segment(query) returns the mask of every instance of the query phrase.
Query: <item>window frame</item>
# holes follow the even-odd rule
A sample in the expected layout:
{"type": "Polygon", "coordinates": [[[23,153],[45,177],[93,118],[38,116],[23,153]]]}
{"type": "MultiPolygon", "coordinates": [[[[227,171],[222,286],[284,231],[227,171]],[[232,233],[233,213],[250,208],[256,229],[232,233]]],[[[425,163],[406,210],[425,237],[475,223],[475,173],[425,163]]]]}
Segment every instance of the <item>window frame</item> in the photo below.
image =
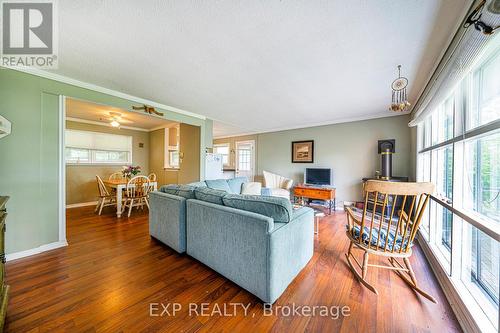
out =
{"type": "MultiPolygon", "coordinates": [[[[464,184],[466,145],[469,141],[493,134],[500,130],[500,118],[485,124],[470,128],[472,100],[473,95],[472,86],[473,75],[491,62],[493,57],[500,57],[500,52],[496,52],[468,74],[464,78],[432,113],[427,116],[417,129],[417,181],[430,181],[426,177],[425,167],[430,168],[430,180],[436,184],[437,176],[436,156],[438,151],[449,146],[453,147],[452,170],[452,198],[444,198],[437,195],[432,195],[428,214],[430,215],[428,230],[419,230],[419,240],[423,241],[445,273],[451,281],[453,285],[458,286],[457,291],[468,307],[473,308],[477,318],[482,317],[498,329],[499,324],[498,303],[496,309],[492,302],[496,301],[490,294],[491,302],[484,295],[478,295],[478,291],[485,292],[477,285],[472,286],[473,282],[466,283],[463,279],[466,268],[467,255],[471,261],[472,247],[467,248],[467,242],[472,241],[466,235],[467,229],[477,228],[477,234],[481,232],[491,238],[493,242],[500,242],[500,223],[465,208],[464,199],[466,188],[464,184]],[[441,141],[438,131],[441,122],[433,120],[439,120],[439,110],[449,100],[450,96],[454,96],[453,124],[452,137],[441,141]],[[442,220],[437,218],[437,212],[442,209],[446,209],[452,213],[450,257],[448,259],[440,246],[441,240],[439,224],[442,220]],[[423,162],[424,154],[430,154],[429,167],[423,162]],[[498,316],[495,324],[493,317],[498,316]]],[[[469,279],[473,272],[470,264],[469,279]]]]}
{"type": "Polygon", "coordinates": [[[220,143],[216,144],[213,144],[213,152],[219,154],[223,156],[223,162],[224,160],[224,156],[227,156],[227,163],[222,163],[224,164],[222,165],[227,167],[231,165],[231,151],[230,144],[228,143],[220,143]],[[226,154],[217,153],[216,150],[217,148],[221,148],[223,147],[227,147],[228,151],[228,153],[226,154]]]}

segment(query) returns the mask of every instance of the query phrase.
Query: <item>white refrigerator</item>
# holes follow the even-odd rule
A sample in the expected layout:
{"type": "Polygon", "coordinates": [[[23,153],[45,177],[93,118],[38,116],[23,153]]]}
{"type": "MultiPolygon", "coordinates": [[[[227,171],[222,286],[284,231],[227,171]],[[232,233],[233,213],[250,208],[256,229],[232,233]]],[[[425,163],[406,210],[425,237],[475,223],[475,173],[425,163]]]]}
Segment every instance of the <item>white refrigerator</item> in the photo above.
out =
{"type": "Polygon", "coordinates": [[[219,179],[223,178],[223,164],[222,155],[220,154],[208,153],[206,154],[205,169],[205,179],[208,180],[219,179]]]}

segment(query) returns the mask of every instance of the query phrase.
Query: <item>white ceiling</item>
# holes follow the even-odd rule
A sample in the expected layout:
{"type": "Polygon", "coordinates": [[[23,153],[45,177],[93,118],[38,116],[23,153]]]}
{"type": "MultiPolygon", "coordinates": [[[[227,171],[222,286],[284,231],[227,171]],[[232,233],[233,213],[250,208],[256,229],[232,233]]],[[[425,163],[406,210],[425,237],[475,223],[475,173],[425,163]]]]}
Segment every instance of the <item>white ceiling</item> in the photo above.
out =
{"type": "Polygon", "coordinates": [[[444,49],[470,0],[368,0],[293,1],[289,0],[247,1],[131,1],[74,0],[59,2],[59,74],[203,115],[216,120],[216,136],[302,127],[389,115],[390,84],[396,75],[396,65],[402,64],[402,74],[408,77],[410,102],[414,102],[444,49]]]}
{"type": "Polygon", "coordinates": [[[137,112],[132,112],[118,108],[89,102],[71,98],[67,98],[66,103],[66,117],[76,121],[80,120],[100,123],[110,126],[110,122],[114,119],[118,121],[124,128],[140,129],[145,130],[151,130],[163,127],[167,127],[176,123],[165,119],[149,115],[141,114],[137,112]]]}

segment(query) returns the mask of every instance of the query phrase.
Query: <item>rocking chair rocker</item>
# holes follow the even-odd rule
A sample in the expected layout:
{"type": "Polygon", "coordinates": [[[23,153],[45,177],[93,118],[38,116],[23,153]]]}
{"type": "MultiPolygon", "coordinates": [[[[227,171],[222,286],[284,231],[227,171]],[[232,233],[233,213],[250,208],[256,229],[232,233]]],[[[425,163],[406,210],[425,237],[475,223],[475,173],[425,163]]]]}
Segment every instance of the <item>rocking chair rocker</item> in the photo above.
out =
{"type": "Polygon", "coordinates": [[[435,298],[419,288],[412,268],[409,259],[412,253],[412,245],[430,196],[434,190],[434,185],[430,183],[401,183],[369,180],[365,185],[364,190],[365,194],[364,209],[358,212],[350,208],[346,208],[348,224],[346,233],[351,242],[346,256],[348,265],[358,280],[371,291],[378,295],[378,291],[373,286],[367,282],[366,277],[368,267],[374,267],[393,270],[397,274],[415,291],[436,304],[435,298]],[[369,255],[374,255],[387,257],[390,265],[381,265],[369,264],[369,255]],[[353,253],[354,249],[363,251],[363,259],[361,264],[353,253]],[[394,217],[397,202],[402,202],[401,209],[394,217]],[[355,268],[354,263],[358,266],[361,272],[355,268]],[[402,263],[397,259],[403,259],[402,263]]]}

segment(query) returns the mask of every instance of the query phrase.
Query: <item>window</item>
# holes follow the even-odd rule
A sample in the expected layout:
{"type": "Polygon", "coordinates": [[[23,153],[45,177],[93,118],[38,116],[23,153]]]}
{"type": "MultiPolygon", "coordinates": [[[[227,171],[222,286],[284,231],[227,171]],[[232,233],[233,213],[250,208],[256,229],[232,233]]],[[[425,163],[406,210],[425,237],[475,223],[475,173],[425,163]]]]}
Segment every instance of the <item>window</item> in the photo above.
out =
{"type": "Polygon", "coordinates": [[[217,144],[213,146],[214,148],[214,153],[223,155],[222,156],[223,164],[226,166],[230,165],[229,158],[229,154],[230,150],[228,142],[227,144],[217,144]]]}
{"type": "Polygon", "coordinates": [[[423,216],[421,233],[432,252],[459,291],[468,306],[476,307],[474,313],[485,314],[484,319],[498,331],[500,255],[497,227],[500,223],[500,46],[496,52],[477,64],[463,79],[449,96],[438,105],[419,126],[417,133],[417,139],[419,150],[417,158],[417,181],[432,181],[437,186],[427,213],[423,216]]]}
{"type": "Polygon", "coordinates": [[[169,158],[170,164],[168,165],[172,168],[179,168],[180,164],[179,153],[180,152],[176,150],[172,150],[170,151],[169,152],[169,158]]]}
{"type": "Polygon", "coordinates": [[[69,163],[90,163],[91,159],[90,160],[91,153],[90,155],[90,150],[86,149],[82,149],[66,147],[65,152],[66,158],[66,162],[69,163]]]}
{"type": "Polygon", "coordinates": [[[464,207],[481,215],[482,217],[490,219],[500,223],[500,131],[480,138],[467,141],[465,145],[465,180],[464,207]]]}
{"type": "Polygon", "coordinates": [[[453,124],[454,102],[454,94],[453,94],[445,100],[433,113],[431,117],[431,120],[434,126],[432,126],[432,144],[440,143],[448,140],[453,137],[453,124]]]}
{"type": "Polygon", "coordinates": [[[497,55],[473,72],[472,79],[470,106],[467,115],[467,129],[471,129],[491,122],[500,119],[500,56],[498,53],[497,55]]]}
{"type": "MultiPolygon", "coordinates": [[[[417,156],[417,181],[422,182],[431,182],[431,153],[432,152],[428,151],[417,156]]],[[[429,214],[429,210],[426,210],[422,218],[421,229],[422,233],[426,240],[429,240],[429,221],[430,223],[429,214]]]]}
{"type": "Polygon", "coordinates": [[[65,151],[66,163],[71,164],[128,164],[132,162],[132,137],[128,136],[103,133],[86,131],[66,130],[65,135],[65,151]]]}

